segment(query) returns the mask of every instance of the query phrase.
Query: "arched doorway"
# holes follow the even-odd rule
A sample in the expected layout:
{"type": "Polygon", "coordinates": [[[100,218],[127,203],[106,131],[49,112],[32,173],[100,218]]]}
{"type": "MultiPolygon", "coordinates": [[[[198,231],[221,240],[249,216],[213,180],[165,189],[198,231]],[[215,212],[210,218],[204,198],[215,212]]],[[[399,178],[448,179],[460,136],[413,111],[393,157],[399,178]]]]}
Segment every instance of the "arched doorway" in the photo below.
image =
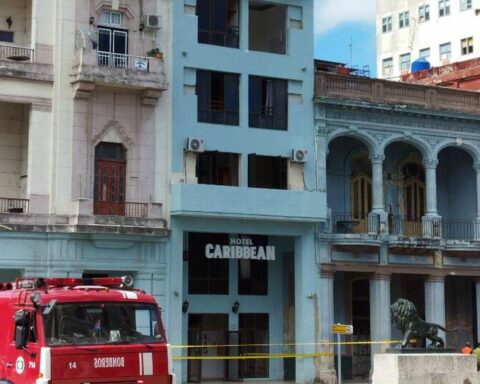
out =
{"type": "Polygon", "coordinates": [[[404,234],[408,236],[418,236],[422,234],[422,218],[425,213],[425,173],[422,163],[417,159],[411,159],[402,168],[401,173],[404,179],[403,192],[403,209],[405,220],[404,234]]]}
{"type": "Polygon", "coordinates": [[[94,194],[94,214],[103,215],[125,215],[126,176],[126,171],[127,159],[126,155],[127,151],[123,145],[115,143],[101,142],[95,148],[94,194]]]}

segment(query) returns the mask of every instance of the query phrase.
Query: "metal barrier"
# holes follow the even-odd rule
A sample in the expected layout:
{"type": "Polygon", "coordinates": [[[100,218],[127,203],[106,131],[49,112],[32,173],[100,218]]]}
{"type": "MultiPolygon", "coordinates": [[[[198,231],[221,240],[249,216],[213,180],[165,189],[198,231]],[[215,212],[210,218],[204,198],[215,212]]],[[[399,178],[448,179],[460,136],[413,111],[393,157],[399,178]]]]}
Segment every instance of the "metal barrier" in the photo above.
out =
{"type": "Polygon", "coordinates": [[[104,51],[97,51],[97,62],[99,66],[104,66],[118,68],[125,68],[146,71],[150,70],[149,69],[150,58],[146,57],[129,55],[125,54],[115,53],[104,51]]]}
{"type": "Polygon", "coordinates": [[[380,218],[378,214],[371,213],[366,215],[343,214],[335,213],[331,216],[332,224],[332,232],[335,233],[351,234],[358,233],[378,234],[379,230],[379,224],[380,218]]]}

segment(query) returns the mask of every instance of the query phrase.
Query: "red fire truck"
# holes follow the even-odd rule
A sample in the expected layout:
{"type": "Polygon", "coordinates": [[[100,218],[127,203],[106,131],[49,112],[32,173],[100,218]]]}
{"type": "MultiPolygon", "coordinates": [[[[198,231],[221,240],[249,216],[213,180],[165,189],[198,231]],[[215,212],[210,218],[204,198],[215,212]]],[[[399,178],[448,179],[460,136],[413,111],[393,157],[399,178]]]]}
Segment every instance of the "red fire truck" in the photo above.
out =
{"type": "Polygon", "coordinates": [[[170,349],[167,342],[158,306],[152,296],[132,287],[134,281],[129,277],[117,278],[17,278],[14,284],[0,282],[0,384],[91,384],[104,383],[127,384],[173,384],[174,378],[170,349]]]}

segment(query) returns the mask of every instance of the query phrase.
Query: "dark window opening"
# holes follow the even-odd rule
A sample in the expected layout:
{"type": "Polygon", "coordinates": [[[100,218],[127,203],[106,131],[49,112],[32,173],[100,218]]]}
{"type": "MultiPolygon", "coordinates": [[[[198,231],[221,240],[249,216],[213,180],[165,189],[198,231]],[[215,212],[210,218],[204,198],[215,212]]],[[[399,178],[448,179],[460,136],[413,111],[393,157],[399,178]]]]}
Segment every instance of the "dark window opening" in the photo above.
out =
{"type": "Polygon", "coordinates": [[[14,32],[10,31],[0,31],[0,41],[4,42],[8,42],[13,43],[14,41],[14,32]]]}
{"type": "Polygon", "coordinates": [[[280,189],[287,189],[287,172],[288,160],[282,157],[262,156],[250,154],[248,160],[249,178],[248,183],[249,187],[257,188],[280,189]]]}
{"type": "Polygon", "coordinates": [[[239,125],[239,75],[219,72],[206,71],[202,70],[197,70],[197,76],[196,91],[198,103],[198,121],[207,123],[233,125],[239,125]]]}
{"type": "Polygon", "coordinates": [[[262,1],[249,1],[249,49],[253,51],[260,51],[281,54],[286,54],[286,31],[287,7],[283,5],[277,5],[262,1]]]}
{"type": "Polygon", "coordinates": [[[95,148],[94,192],[94,214],[105,215],[116,215],[125,216],[126,177],[126,149],[120,144],[101,142],[95,148]]]}
{"type": "Polygon", "coordinates": [[[201,43],[228,47],[235,48],[239,47],[239,0],[197,0],[198,31],[198,42],[201,43]]]}
{"type": "Polygon", "coordinates": [[[253,76],[249,76],[249,127],[272,129],[279,130],[287,130],[288,116],[288,82],[283,80],[253,76]]]}
{"type": "Polygon", "coordinates": [[[207,258],[205,254],[205,249],[207,244],[218,245],[229,245],[229,234],[197,233],[189,232],[188,237],[188,294],[228,294],[229,278],[229,259],[211,258],[207,258]]]}
{"type": "MultiPolygon", "coordinates": [[[[238,291],[240,295],[268,295],[268,261],[262,260],[257,260],[243,259],[238,261],[238,291]]],[[[253,246],[262,246],[264,247],[268,245],[268,236],[247,236],[252,239],[253,246]]]]}
{"type": "Polygon", "coordinates": [[[215,185],[238,186],[238,175],[239,155],[231,153],[211,152],[205,152],[198,155],[196,172],[199,184],[211,184],[215,185]]]}

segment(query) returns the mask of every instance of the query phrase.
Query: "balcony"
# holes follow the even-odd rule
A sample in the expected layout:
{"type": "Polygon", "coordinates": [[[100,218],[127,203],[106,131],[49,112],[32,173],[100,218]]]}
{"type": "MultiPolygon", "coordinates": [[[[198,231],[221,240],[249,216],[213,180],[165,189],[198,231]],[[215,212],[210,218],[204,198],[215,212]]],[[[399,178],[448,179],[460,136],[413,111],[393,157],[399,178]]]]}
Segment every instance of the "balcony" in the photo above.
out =
{"type": "Polygon", "coordinates": [[[53,66],[50,64],[37,62],[35,52],[35,50],[29,47],[4,43],[0,43],[0,77],[21,78],[19,79],[53,82],[53,66]]]}
{"type": "Polygon", "coordinates": [[[115,87],[139,91],[143,93],[143,98],[142,100],[144,104],[156,104],[160,96],[162,91],[166,90],[166,86],[162,60],[158,58],[122,54],[99,51],[89,48],[77,48],[74,60],[74,71],[72,84],[74,88],[75,98],[80,99],[88,99],[95,87],[115,87]]]}
{"type": "Polygon", "coordinates": [[[0,197],[0,213],[28,213],[29,211],[29,200],[27,199],[9,198],[0,197]]]}
{"type": "Polygon", "coordinates": [[[200,184],[174,184],[171,188],[172,203],[171,210],[171,215],[205,217],[259,219],[281,220],[299,222],[318,222],[326,219],[325,203],[326,193],[300,191],[224,186],[200,184]]]}
{"type": "Polygon", "coordinates": [[[332,225],[331,229],[332,233],[343,234],[363,234],[376,235],[379,233],[380,223],[380,218],[378,214],[359,215],[355,215],[342,213],[335,213],[331,215],[331,223],[332,225]]]}
{"type": "Polygon", "coordinates": [[[317,71],[315,75],[315,92],[316,102],[322,102],[326,100],[347,100],[361,102],[368,102],[376,104],[386,104],[397,108],[399,103],[404,106],[461,113],[478,113],[480,106],[480,93],[476,92],[432,86],[428,86],[360,77],[317,71]]]}

